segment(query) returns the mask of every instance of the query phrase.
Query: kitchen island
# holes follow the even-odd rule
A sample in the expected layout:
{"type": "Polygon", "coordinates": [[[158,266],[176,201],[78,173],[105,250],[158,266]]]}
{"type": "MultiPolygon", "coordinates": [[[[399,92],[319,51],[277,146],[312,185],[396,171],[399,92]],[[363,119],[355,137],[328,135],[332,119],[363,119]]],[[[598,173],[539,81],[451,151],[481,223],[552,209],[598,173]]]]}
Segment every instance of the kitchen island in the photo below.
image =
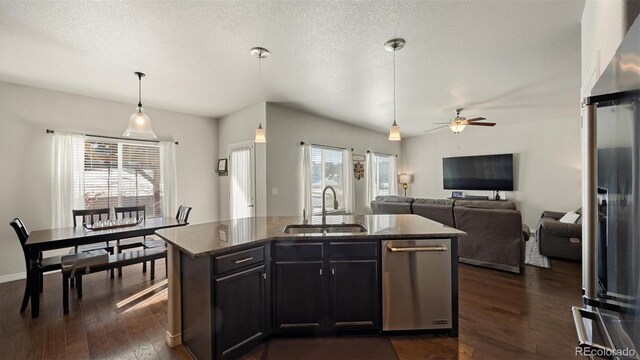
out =
{"type": "Polygon", "coordinates": [[[183,228],[162,230],[156,233],[169,243],[169,267],[168,342],[172,345],[182,342],[195,358],[235,358],[269,336],[304,334],[333,335],[344,333],[374,333],[401,330],[446,332],[451,336],[457,336],[457,239],[466,233],[416,215],[356,215],[352,216],[328,216],[323,226],[321,217],[313,217],[307,226],[300,217],[259,217],[192,225],[183,228]]]}

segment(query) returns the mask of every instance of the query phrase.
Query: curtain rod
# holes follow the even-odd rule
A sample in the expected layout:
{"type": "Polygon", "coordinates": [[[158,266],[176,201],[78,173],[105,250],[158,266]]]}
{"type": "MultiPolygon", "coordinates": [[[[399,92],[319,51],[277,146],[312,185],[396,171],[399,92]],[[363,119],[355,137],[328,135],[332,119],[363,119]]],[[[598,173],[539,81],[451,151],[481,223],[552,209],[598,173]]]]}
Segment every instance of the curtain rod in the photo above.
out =
{"type": "MultiPolygon", "coordinates": [[[[347,148],[333,146],[327,145],[317,144],[311,143],[310,145],[312,146],[316,146],[321,147],[330,148],[342,150],[346,150],[347,148]]],[[[300,141],[300,145],[304,145],[307,144],[303,141],[300,141]]],[[[352,149],[351,147],[351,151],[354,151],[353,147],[352,149]]]]}
{"type": "MultiPolygon", "coordinates": [[[[391,154],[379,152],[374,152],[372,153],[378,154],[390,156],[393,156],[398,157],[398,155],[396,154],[391,154]]],[[[373,151],[368,150],[365,152],[370,153],[373,151]]]]}
{"type": "MultiPolygon", "coordinates": [[[[101,135],[88,134],[84,134],[72,133],[78,135],[82,135],[92,137],[103,138],[108,139],[123,140],[138,141],[147,142],[158,143],[161,141],[160,140],[138,139],[122,137],[107,136],[101,135]]],[[[46,134],[51,134],[55,133],[55,131],[51,129],[46,129],[46,134]]],[[[174,141],[175,145],[179,145],[179,141],[174,141]]]]}

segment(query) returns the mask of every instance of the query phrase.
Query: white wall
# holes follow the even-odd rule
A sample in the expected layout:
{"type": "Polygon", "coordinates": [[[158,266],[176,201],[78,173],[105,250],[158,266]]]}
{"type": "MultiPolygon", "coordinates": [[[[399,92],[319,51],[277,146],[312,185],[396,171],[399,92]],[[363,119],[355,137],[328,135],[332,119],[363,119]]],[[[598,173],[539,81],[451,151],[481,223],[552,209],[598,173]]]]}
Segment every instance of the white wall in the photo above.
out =
{"type": "MultiPolygon", "coordinates": [[[[267,134],[267,212],[271,216],[296,215],[300,216],[302,211],[300,179],[302,170],[301,163],[301,150],[300,141],[307,143],[313,143],[354,149],[354,154],[366,154],[367,150],[398,155],[398,164],[400,160],[400,143],[388,141],[388,135],[286,107],[275,103],[267,103],[266,116],[268,121],[267,134]],[[271,192],[274,188],[278,189],[278,195],[274,196],[271,192]]],[[[366,184],[364,179],[355,180],[354,190],[355,194],[355,213],[364,213],[366,209],[366,184]]]]}
{"type": "Polygon", "coordinates": [[[582,17],[581,26],[582,81],[583,95],[589,95],[591,89],[613,57],[624,36],[630,25],[627,12],[634,12],[631,2],[637,0],[587,0],[585,6],[582,17]]]}
{"type": "MultiPolygon", "coordinates": [[[[266,127],[267,141],[270,135],[265,114],[265,103],[261,103],[245,109],[240,110],[219,119],[218,136],[218,153],[221,158],[228,158],[228,146],[234,144],[245,142],[253,142],[255,135],[255,130],[261,122],[265,129],[266,127]]],[[[257,216],[266,216],[267,212],[266,183],[266,148],[265,144],[255,144],[256,180],[256,193],[255,208],[257,216]]],[[[219,176],[219,203],[220,219],[230,219],[229,207],[230,203],[229,182],[229,176],[219,176]]]]}
{"type": "MultiPolygon", "coordinates": [[[[17,238],[9,223],[14,217],[22,218],[30,231],[51,227],[51,135],[45,133],[45,129],[114,136],[121,136],[127,125],[129,116],[135,109],[136,104],[117,102],[0,82],[0,163],[2,167],[0,178],[0,258],[0,280],[12,279],[12,274],[23,273],[25,264],[17,238]]],[[[214,173],[218,151],[217,140],[217,120],[151,108],[146,108],[156,134],[162,139],[173,139],[179,141],[176,157],[178,178],[178,202],[193,206],[189,222],[196,223],[218,220],[218,197],[217,188],[218,176],[214,173]]]]}
{"type": "MultiPolygon", "coordinates": [[[[568,211],[578,208],[581,203],[581,139],[579,118],[577,114],[575,120],[562,120],[534,121],[527,123],[498,126],[491,128],[467,128],[460,134],[453,134],[448,128],[422,136],[402,140],[402,170],[414,175],[414,181],[409,188],[408,195],[416,197],[443,198],[451,195],[451,190],[443,190],[442,165],[442,157],[480,155],[506,153],[514,153],[514,182],[515,191],[505,193],[507,198],[516,202],[523,215],[523,222],[534,228],[543,210],[568,211]]],[[[486,195],[491,193],[475,192],[465,192],[486,195]]]]}

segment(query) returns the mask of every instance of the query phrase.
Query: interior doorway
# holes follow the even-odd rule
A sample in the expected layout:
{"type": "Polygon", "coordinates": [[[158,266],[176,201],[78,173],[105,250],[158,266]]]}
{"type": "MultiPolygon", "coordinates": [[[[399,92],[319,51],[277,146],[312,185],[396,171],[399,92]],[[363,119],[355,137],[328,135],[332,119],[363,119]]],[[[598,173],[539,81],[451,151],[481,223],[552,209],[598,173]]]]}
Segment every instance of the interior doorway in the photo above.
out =
{"type": "Polygon", "coordinates": [[[245,142],[236,144],[229,145],[229,168],[230,216],[231,219],[236,219],[255,216],[255,146],[253,142],[245,142]]]}

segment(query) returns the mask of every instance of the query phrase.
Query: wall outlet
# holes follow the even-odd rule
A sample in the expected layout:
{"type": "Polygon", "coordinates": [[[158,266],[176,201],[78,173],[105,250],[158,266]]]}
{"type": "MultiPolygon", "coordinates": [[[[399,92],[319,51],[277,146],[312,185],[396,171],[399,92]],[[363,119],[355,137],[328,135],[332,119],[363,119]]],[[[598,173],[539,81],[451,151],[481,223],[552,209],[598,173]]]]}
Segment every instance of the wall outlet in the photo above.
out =
{"type": "Polygon", "coordinates": [[[279,191],[278,188],[272,188],[272,194],[273,196],[277,196],[279,195],[279,191]]]}

